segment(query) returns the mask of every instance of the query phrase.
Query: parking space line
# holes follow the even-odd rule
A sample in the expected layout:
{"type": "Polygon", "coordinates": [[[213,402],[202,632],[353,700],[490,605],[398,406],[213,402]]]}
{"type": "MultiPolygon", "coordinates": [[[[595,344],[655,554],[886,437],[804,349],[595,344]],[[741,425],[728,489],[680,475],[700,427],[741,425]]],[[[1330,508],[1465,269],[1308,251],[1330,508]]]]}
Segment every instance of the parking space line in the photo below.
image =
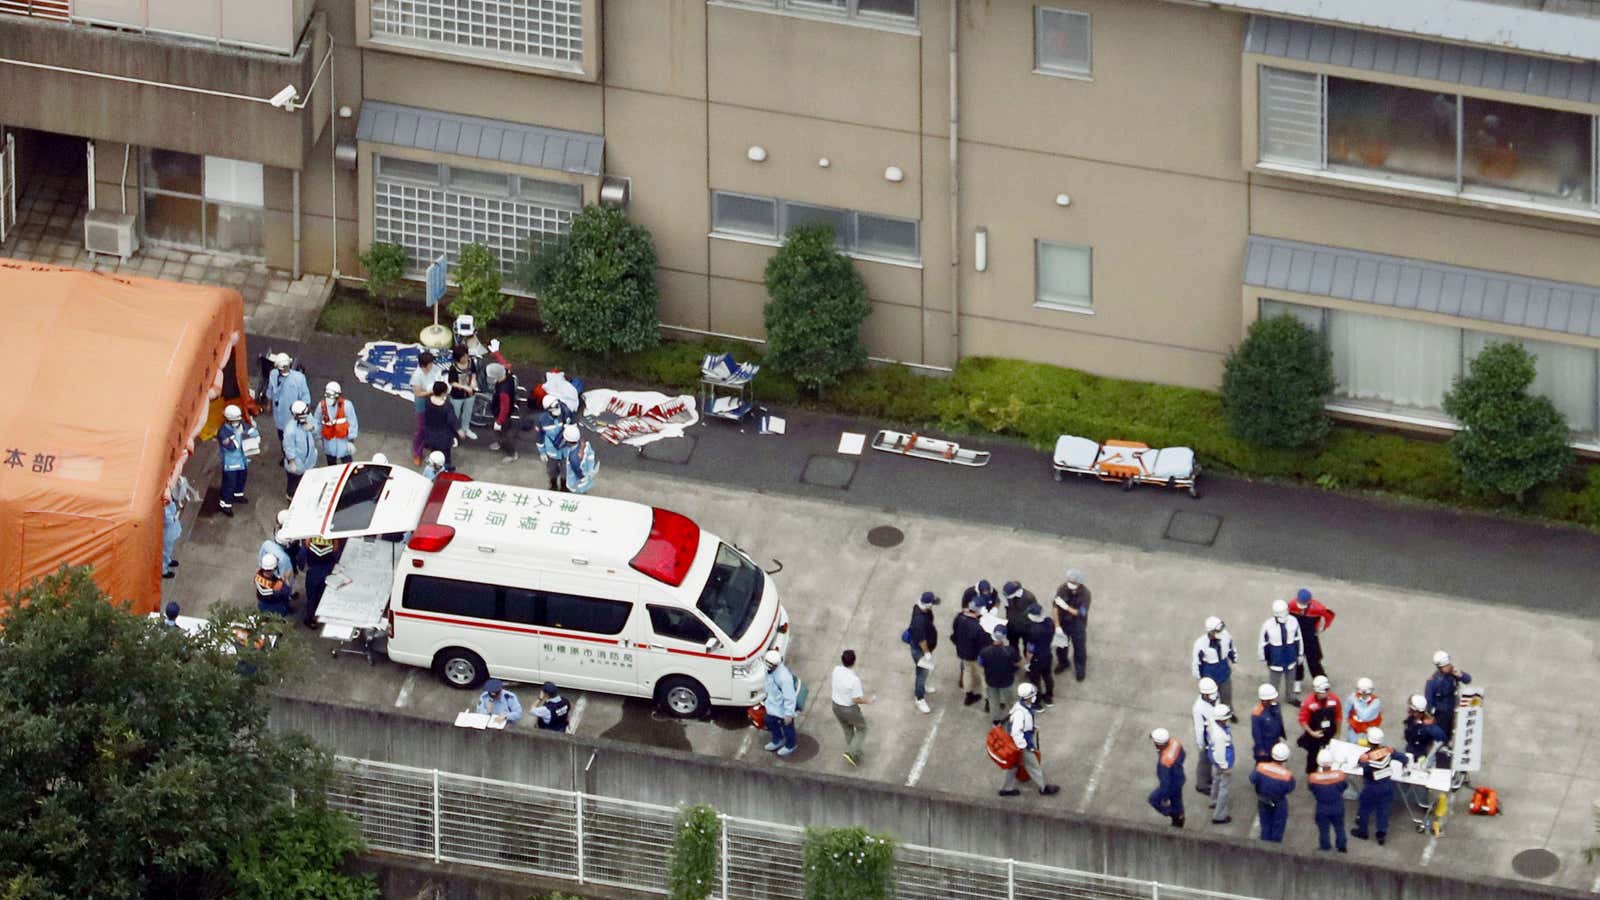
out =
{"type": "Polygon", "coordinates": [[[1597,877],[1591,888],[1591,893],[1595,893],[1600,894],[1600,877],[1597,877]]]}
{"type": "Polygon", "coordinates": [[[921,747],[905,783],[907,787],[915,786],[921,776],[930,756],[934,740],[945,711],[941,709],[934,716],[930,730],[921,747]]]}
{"type": "Polygon", "coordinates": [[[1108,730],[1100,752],[1094,767],[1087,781],[1083,798],[1079,806],[1079,811],[1086,811],[1091,803],[1098,786],[1098,781],[1104,766],[1108,760],[1118,732],[1122,726],[1126,715],[1126,710],[1119,708],[1115,714],[1113,723],[1108,730]]]}
{"type": "MultiPolygon", "coordinates": [[[[1421,855],[1421,865],[1428,866],[1434,853],[1438,840],[1438,836],[1430,836],[1428,842],[1424,848],[1421,855]]],[[[1600,881],[1597,881],[1597,887],[1600,887],[1600,881]]]]}
{"type": "Polygon", "coordinates": [[[578,730],[586,704],[587,696],[580,696],[573,705],[569,718],[568,725],[568,734],[576,734],[578,730]]]}
{"type": "Polygon", "coordinates": [[[743,759],[749,749],[757,729],[751,728],[746,733],[737,750],[734,755],[733,759],[743,759]]]}
{"type": "Polygon", "coordinates": [[[411,694],[418,674],[413,670],[405,679],[394,702],[394,707],[406,707],[409,703],[411,694]]]}

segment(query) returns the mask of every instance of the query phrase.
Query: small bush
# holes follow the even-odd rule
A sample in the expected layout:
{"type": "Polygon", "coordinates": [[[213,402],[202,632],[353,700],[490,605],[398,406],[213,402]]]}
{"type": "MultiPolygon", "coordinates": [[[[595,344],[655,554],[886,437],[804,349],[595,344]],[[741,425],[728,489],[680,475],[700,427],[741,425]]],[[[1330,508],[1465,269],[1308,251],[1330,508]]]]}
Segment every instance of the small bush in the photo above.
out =
{"type": "Polygon", "coordinates": [[[485,329],[493,320],[511,309],[515,302],[513,298],[502,293],[502,278],[498,263],[493,254],[486,245],[474,243],[461,247],[456,265],[457,296],[449,305],[449,311],[453,316],[472,315],[478,330],[485,329]]]}
{"type": "Polygon", "coordinates": [[[1565,418],[1546,397],[1527,394],[1536,376],[1535,357],[1517,343],[1490,344],[1472,360],[1467,376],[1458,378],[1444,399],[1443,409],[1464,426],[1450,441],[1450,450],[1460,467],[1463,482],[1475,491],[1513,497],[1520,504],[1529,490],[1558,477],[1571,463],[1570,434],[1565,418]]]}
{"type": "Polygon", "coordinates": [[[892,896],[895,841],[890,835],[873,835],[861,827],[827,828],[806,828],[803,865],[806,900],[877,900],[892,896]]]}
{"type": "Polygon", "coordinates": [[[849,258],[835,250],[833,230],[827,226],[809,226],[794,230],[765,267],[765,283],[770,299],[763,314],[768,339],[765,360],[774,370],[787,373],[811,391],[818,392],[837,383],[840,375],[865,365],[867,352],[859,337],[860,327],[871,311],[864,282],[849,258]]]}
{"type": "Polygon", "coordinates": [[[720,868],[722,824],[715,809],[707,805],[702,804],[683,808],[678,815],[669,882],[670,897],[674,900],[705,900],[716,890],[720,868]]]}
{"type": "Polygon", "coordinates": [[[541,248],[534,247],[529,261],[519,268],[518,278],[538,296],[541,319],[568,348],[602,354],[637,351],[655,345],[659,340],[658,292],[655,280],[656,254],[649,230],[630,221],[621,210],[592,205],[584,208],[574,219],[569,233],[541,248]]]}
{"type": "Polygon", "coordinates": [[[382,306],[384,319],[386,324],[391,311],[391,301],[405,293],[405,276],[408,263],[408,253],[404,247],[395,243],[375,242],[357,258],[367,274],[367,292],[379,300],[382,306]]]}
{"type": "Polygon", "coordinates": [[[1246,338],[1226,359],[1221,393],[1223,410],[1231,433],[1244,440],[1269,447],[1296,448],[1318,443],[1329,433],[1330,421],[1323,406],[1336,385],[1330,354],[1316,333],[1289,315],[1258,319],[1250,328],[1246,338]]]}

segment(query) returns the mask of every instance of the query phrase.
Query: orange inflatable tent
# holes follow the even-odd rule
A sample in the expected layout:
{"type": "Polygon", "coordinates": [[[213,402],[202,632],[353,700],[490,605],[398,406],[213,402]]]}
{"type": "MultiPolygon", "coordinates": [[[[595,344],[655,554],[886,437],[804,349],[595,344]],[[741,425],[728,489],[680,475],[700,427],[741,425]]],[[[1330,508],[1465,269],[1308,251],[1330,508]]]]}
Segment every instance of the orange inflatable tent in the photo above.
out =
{"type": "Polygon", "coordinates": [[[213,434],[222,405],[248,393],[242,298],[235,290],[127,277],[0,259],[0,328],[7,337],[6,378],[0,381],[0,591],[10,593],[63,565],[91,565],[99,586],[140,613],[156,610],[160,600],[163,495],[199,441],[213,434]]]}

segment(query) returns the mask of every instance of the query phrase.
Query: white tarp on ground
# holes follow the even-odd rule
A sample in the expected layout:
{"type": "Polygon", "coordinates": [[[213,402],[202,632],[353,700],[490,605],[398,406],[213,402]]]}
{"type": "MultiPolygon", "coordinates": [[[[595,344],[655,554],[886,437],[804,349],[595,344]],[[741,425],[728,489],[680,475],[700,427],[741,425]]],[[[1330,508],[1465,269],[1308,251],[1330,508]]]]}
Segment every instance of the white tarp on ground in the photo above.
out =
{"type": "Polygon", "coordinates": [[[612,444],[624,443],[633,446],[642,446],[663,438],[683,436],[686,429],[698,421],[695,397],[684,395],[674,397],[651,391],[616,391],[608,389],[596,389],[583,393],[583,420],[594,432],[612,444]]]}

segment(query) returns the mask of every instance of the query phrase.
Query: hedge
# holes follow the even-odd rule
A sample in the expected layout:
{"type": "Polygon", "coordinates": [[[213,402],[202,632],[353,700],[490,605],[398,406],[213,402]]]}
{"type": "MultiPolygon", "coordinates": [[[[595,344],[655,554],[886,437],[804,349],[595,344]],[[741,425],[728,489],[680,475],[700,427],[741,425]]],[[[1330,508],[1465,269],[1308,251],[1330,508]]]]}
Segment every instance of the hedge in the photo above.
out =
{"type": "MultiPolygon", "coordinates": [[[[1141,441],[1154,446],[1187,446],[1194,449],[1204,467],[1248,476],[1300,481],[1330,489],[1370,491],[1473,508],[1511,511],[1590,526],[1600,526],[1600,466],[1575,466],[1558,480],[1533,491],[1524,507],[1468,494],[1444,442],[1338,424],[1319,446],[1290,450],[1261,448],[1229,435],[1219,394],[1209,391],[1109,378],[1057,366],[1007,359],[972,357],[961,361],[949,378],[918,375],[903,366],[875,366],[848,375],[819,402],[803,398],[795,381],[765,369],[756,383],[758,402],[821,409],[919,430],[935,429],[966,435],[998,434],[1018,438],[1039,449],[1050,449],[1060,433],[1141,441]]],[[[578,355],[535,333],[506,333],[500,337],[507,358],[567,367],[569,371],[689,393],[697,392],[703,355],[732,351],[738,360],[761,362],[760,348],[725,340],[672,341],[637,353],[615,354],[608,360],[578,355]]],[[[327,332],[371,337],[384,333],[381,312],[367,300],[340,294],[326,305],[318,327],[327,332]]],[[[420,313],[392,315],[389,337],[412,339],[429,318],[420,313]]]]}

